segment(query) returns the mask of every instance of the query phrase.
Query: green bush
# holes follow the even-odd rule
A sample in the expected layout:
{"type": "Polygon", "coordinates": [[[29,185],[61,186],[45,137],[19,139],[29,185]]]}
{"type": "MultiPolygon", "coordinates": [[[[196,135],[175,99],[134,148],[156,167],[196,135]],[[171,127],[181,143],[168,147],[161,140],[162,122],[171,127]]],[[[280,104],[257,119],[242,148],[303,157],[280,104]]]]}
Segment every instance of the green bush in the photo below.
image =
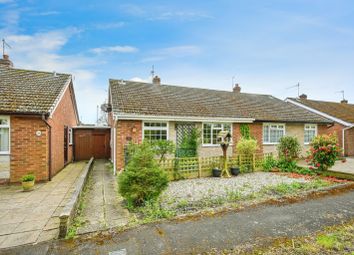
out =
{"type": "Polygon", "coordinates": [[[318,170],[323,171],[327,170],[334,165],[336,161],[340,155],[341,151],[337,142],[337,137],[333,134],[331,135],[324,135],[315,137],[312,142],[311,147],[308,153],[307,161],[312,163],[318,170]]]}
{"type": "Polygon", "coordinates": [[[155,158],[155,154],[151,145],[148,141],[138,145],[132,145],[134,149],[131,154],[131,158],[128,164],[122,174],[120,174],[118,178],[119,192],[127,201],[131,205],[138,206],[142,205],[147,201],[155,200],[168,185],[168,178],[165,172],[161,170],[155,158]]]}
{"type": "Polygon", "coordinates": [[[35,180],[35,176],[32,174],[28,174],[23,176],[22,175],[21,181],[23,182],[27,182],[34,181],[35,180]]]}
{"type": "Polygon", "coordinates": [[[187,157],[197,157],[198,155],[198,148],[200,144],[201,141],[200,136],[201,138],[200,130],[196,128],[193,128],[190,133],[186,132],[184,135],[181,143],[176,151],[177,157],[182,157],[180,158],[187,157]]]}
{"type": "Polygon", "coordinates": [[[278,160],[274,159],[273,155],[268,155],[270,156],[266,156],[263,160],[262,163],[262,167],[264,171],[270,171],[275,167],[277,166],[277,161],[278,160]]]}
{"type": "Polygon", "coordinates": [[[297,138],[295,137],[289,136],[285,136],[281,138],[277,147],[279,158],[290,162],[293,161],[298,158],[301,150],[301,147],[299,142],[297,138]]]}
{"type": "Polygon", "coordinates": [[[173,154],[175,150],[175,143],[174,145],[173,141],[167,140],[158,140],[151,142],[151,143],[154,149],[155,153],[159,158],[159,160],[160,162],[165,160],[167,154],[173,154]]]}
{"type": "Polygon", "coordinates": [[[297,165],[296,161],[289,161],[284,158],[282,158],[278,160],[277,165],[278,168],[282,170],[280,171],[287,172],[296,172],[297,168],[298,168],[297,165]]]}
{"type": "Polygon", "coordinates": [[[257,151],[258,147],[257,140],[251,139],[249,139],[241,138],[238,142],[236,146],[237,152],[240,154],[249,156],[254,154],[257,151]]]}

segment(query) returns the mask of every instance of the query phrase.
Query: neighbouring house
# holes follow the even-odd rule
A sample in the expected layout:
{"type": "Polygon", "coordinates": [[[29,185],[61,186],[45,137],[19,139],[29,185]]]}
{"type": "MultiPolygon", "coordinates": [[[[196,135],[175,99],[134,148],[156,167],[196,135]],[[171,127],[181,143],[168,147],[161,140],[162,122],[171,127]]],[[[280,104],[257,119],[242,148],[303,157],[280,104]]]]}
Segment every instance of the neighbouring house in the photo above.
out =
{"type": "Polygon", "coordinates": [[[223,130],[231,131],[233,144],[228,151],[230,155],[236,153],[235,145],[241,136],[240,126],[247,123],[252,136],[259,142],[259,152],[264,153],[275,152],[277,143],[282,136],[287,135],[297,136],[303,147],[303,154],[314,136],[326,132],[331,121],[324,117],[302,108],[269,95],[241,93],[241,87],[237,84],[232,91],[224,91],[177,86],[162,85],[159,77],[154,77],[153,83],[147,83],[110,79],[109,84],[109,103],[112,107],[109,117],[112,135],[112,158],[117,169],[124,169],[125,155],[125,145],[131,142],[139,143],[144,139],[154,140],[159,139],[168,139],[174,141],[178,147],[185,133],[193,127],[201,129],[201,143],[198,153],[201,157],[222,155],[222,152],[216,139],[218,133],[223,130]]]}
{"type": "Polygon", "coordinates": [[[327,129],[327,134],[334,133],[337,135],[339,144],[340,144],[343,150],[343,154],[346,156],[354,156],[354,104],[349,104],[347,100],[344,99],[340,102],[333,102],[313,100],[308,99],[307,95],[303,94],[298,98],[288,98],[286,101],[304,109],[312,112],[322,116],[333,121],[333,125],[329,126],[327,129]]]}
{"type": "Polygon", "coordinates": [[[72,127],[77,126],[79,120],[73,85],[72,76],[67,74],[18,69],[14,68],[8,56],[4,55],[3,59],[0,59],[0,180],[8,182],[19,182],[22,176],[29,173],[33,173],[38,181],[48,181],[73,159],[72,136],[72,127]]]}

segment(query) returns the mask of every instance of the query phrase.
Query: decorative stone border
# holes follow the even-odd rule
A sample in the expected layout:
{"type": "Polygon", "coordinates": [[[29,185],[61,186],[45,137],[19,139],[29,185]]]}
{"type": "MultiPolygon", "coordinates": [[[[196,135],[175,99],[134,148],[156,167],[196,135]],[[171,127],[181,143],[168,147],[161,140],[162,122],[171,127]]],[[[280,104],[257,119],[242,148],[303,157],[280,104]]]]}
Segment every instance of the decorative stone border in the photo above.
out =
{"type": "Polygon", "coordinates": [[[75,189],[69,201],[68,201],[59,217],[60,221],[59,232],[59,238],[64,238],[66,235],[70,224],[76,213],[77,205],[78,207],[78,202],[82,193],[82,191],[86,183],[89,174],[92,168],[94,158],[92,157],[81,174],[77,179],[75,182],[75,189]]]}

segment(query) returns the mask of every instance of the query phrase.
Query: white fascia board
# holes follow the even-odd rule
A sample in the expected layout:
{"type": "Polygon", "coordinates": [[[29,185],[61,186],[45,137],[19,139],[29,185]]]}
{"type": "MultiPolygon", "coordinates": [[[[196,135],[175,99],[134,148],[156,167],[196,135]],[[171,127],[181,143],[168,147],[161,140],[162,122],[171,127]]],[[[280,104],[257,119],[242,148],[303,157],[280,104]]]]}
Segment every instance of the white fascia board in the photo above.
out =
{"type": "Polygon", "coordinates": [[[295,105],[303,108],[307,110],[322,116],[340,124],[344,125],[345,126],[353,126],[354,124],[349,122],[347,122],[332,116],[317,110],[307,106],[300,103],[287,98],[285,101],[291,103],[295,105]]]}
{"type": "Polygon", "coordinates": [[[252,118],[235,118],[213,117],[204,117],[182,116],[170,116],[148,115],[141,115],[125,114],[115,115],[114,113],[114,118],[117,120],[133,120],[154,121],[180,121],[201,122],[210,122],[231,123],[252,123],[256,120],[252,118]]]}
{"type": "Polygon", "coordinates": [[[59,95],[56,99],[54,104],[55,105],[51,107],[49,111],[50,115],[49,116],[51,119],[55,111],[63,97],[70,84],[72,80],[72,76],[70,75],[65,85],[61,91],[59,95]]]}

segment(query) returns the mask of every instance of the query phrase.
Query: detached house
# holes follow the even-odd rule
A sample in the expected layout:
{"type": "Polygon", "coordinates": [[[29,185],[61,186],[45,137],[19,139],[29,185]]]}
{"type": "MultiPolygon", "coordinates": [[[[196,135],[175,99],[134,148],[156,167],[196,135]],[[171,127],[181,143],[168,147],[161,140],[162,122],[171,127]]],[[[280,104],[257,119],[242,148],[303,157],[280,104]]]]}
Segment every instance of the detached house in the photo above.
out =
{"type": "Polygon", "coordinates": [[[333,125],[329,126],[326,133],[336,133],[339,142],[342,147],[345,156],[354,156],[354,104],[349,104],[347,100],[343,100],[339,103],[337,102],[333,102],[319,101],[307,99],[307,96],[304,94],[297,98],[288,98],[287,101],[297,106],[322,116],[333,121],[333,125]]]}
{"type": "Polygon", "coordinates": [[[109,84],[109,102],[112,107],[109,118],[112,129],[112,158],[117,169],[122,169],[124,165],[124,146],[130,142],[140,143],[143,139],[154,140],[158,139],[174,141],[178,147],[185,130],[195,127],[200,128],[202,135],[202,143],[199,149],[199,155],[203,157],[221,155],[221,150],[216,140],[217,134],[223,130],[231,131],[233,143],[228,153],[236,153],[235,146],[241,136],[240,125],[245,123],[249,125],[251,135],[257,140],[260,147],[260,152],[275,152],[277,143],[282,136],[288,135],[297,136],[303,147],[303,152],[314,136],[327,131],[327,125],[333,123],[327,118],[269,95],[241,93],[241,87],[236,85],[232,91],[222,91],[178,86],[160,85],[160,77],[155,77],[152,84],[138,82],[110,79],[109,84]]]}
{"type": "Polygon", "coordinates": [[[72,79],[71,75],[67,74],[45,72],[15,69],[6,54],[3,59],[0,59],[0,181],[19,182],[21,177],[26,174],[31,173],[35,174],[37,180],[49,180],[64,167],[67,163],[72,161],[72,127],[77,125],[79,121],[72,79]]]}

